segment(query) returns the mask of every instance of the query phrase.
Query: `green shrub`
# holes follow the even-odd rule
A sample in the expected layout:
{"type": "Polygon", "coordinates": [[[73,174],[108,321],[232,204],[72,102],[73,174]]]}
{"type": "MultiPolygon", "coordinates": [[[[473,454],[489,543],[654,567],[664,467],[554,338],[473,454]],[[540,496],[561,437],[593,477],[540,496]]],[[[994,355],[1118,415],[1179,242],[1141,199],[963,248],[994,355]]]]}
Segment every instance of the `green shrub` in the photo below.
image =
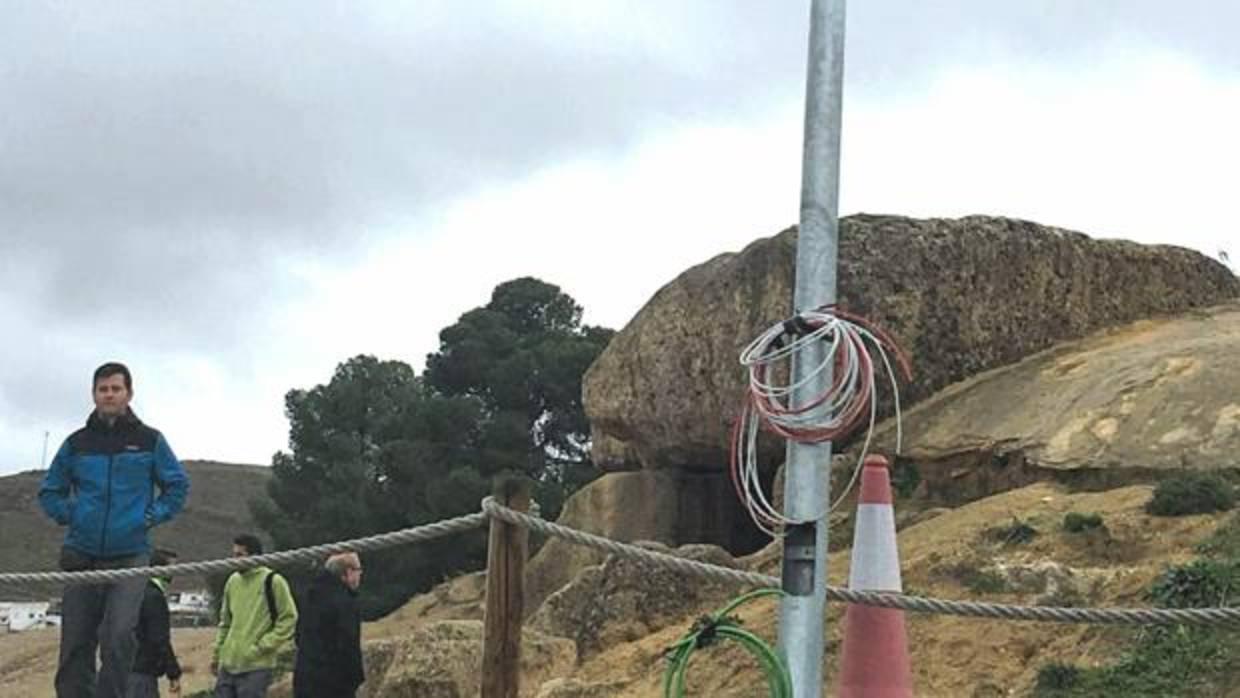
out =
{"type": "Polygon", "coordinates": [[[1227,629],[1180,626],[1155,626],[1137,629],[1133,645],[1113,664],[1095,667],[1078,667],[1056,662],[1045,665],[1039,670],[1033,693],[1040,698],[1121,698],[1187,696],[1201,697],[1222,695],[1218,688],[1234,665],[1231,659],[1237,648],[1227,629]]]}
{"type": "Polygon", "coordinates": [[[921,482],[920,471],[912,461],[897,459],[892,469],[891,476],[891,483],[896,495],[902,498],[908,498],[912,496],[921,482]]]}
{"type": "Polygon", "coordinates": [[[1080,678],[1080,669],[1074,665],[1057,662],[1052,662],[1041,667],[1038,672],[1035,687],[1038,692],[1071,689],[1076,685],[1080,678]]]}
{"type": "Polygon", "coordinates": [[[1230,510],[1235,506],[1236,498],[1235,489],[1229,481],[1216,473],[1186,472],[1162,481],[1156,486],[1151,499],[1144,508],[1148,514],[1160,516],[1176,516],[1217,512],[1230,510]]]}
{"type": "Polygon", "coordinates": [[[1181,626],[1154,626],[1137,630],[1137,637],[1132,647],[1114,664],[1082,670],[1074,687],[1067,692],[1044,694],[1091,698],[1132,698],[1136,696],[1221,696],[1217,683],[1227,675],[1237,648],[1230,632],[1224,628],[1181,626]]]}
{"type": "MultiPolygon", "coordinates": [[[[1127,650],[1114,662],[1100,667],[1081,667],[1069,684],[1057,671],[1045,667],[1046,679],[1039,673],[1036,695],[1048,698],[1132,698],[1138,696],[1221,696],[1240,673],[1240,635],[1230,628],[1175,625],[1132,628],[1127,650]]],[[[1167,568],[1151,585],[1146,595],[1154,606],[1172,608],[1214,607],[1230,604],[1240,590],[1240,519],[1237,514],[1230,517],[1197,549],[1208,556],[1183,565],[1167,568]]],[[[1194,488],[1184,486],[1186,480],[1198,483],[1204,480],[1230,500],[1232,489],[1222,477],[1197,475],[1173,478],[1178,483],[1171,487],[1178,492],[1192,492],[1194,488]]],[[[1153,501],[1182,503],[1193,497],[1171,496],[1164,490],[1161,500],[1157,492],[1146,511],[1156,506],[1153,501]]]]}
{"type": "Polygon", "coordinates": [[[957,578],[966,588],[975,593],[982,594],[994,594],[1009,591],[1006,579],[994,571],[985,570],[974,567],[961,566],[957,571],[957,578]]]}
{"type": "Polygon", "coordinates": [[[1063,528],[1069,532],[1076,533],[1099,528],[1103,526],[1103,519],[1099,514],[1095,513],[1084,514],[1076,512],[1069,512],[1064,516],[1063,523],[1063,528]]]}
{"type": "Polygon", "coordinates": [[[1240,564],[1234,561],[1196,560],[1187,564],[1169,568],[1152,584],[1149,594],[1150,599],[1159,606],[1167,608],[1191,608],[1221,606],[1228,605],[1231,597],[1240,591],[1240,564]]]}

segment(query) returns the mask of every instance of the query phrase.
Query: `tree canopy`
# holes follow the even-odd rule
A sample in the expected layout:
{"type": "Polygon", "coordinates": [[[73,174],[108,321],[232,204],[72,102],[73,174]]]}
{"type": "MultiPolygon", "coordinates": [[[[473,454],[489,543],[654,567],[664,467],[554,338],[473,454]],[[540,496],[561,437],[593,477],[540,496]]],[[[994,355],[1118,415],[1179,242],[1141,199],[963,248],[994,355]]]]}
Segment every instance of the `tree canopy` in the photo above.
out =
{"type": "Polygon", "coordinates": [[[477,399],[483,406],[479,437],[484,460],[531,477],[539,484],[536,496],[546,515],[557,515],[567,494],[593,477],[588,459],[589,427],[581,400],[583,374],[613,336],[613,330],[581,325],[582,307],[555,286],[526,276],[497,286],[488,305],[465,313],[456,323],[440,332],[440,350],[427,356],[425,380],[440,396],[477,399]]]}
{"type": "MultiPolygon", "coordinates": [[[[279,547],[294,547],[402,528],[476,511],[494,476],[507,472],[521,473],[536,482],[535,496],[546,516],[556,516],[569,494],[596,475],[588,459],[589,431],[581,401],[581,377],[614,334],[609,329],[581,325],[582,308],[558,287],[529,277],[499,284],[488,305],[468,311],[441,332],[439,350],[429,355],[421,377],[406,363],[361,354],[340,364],[329,382],[308,390],[292,389],[286,396],[286,411],[290,424],[290,450],[273,456],[273,477],[268,487],[269,501],[255,503],[255,516],[279,547]]],[[[391,550],[369,556],[364,611],[369,618],[384,614],[451,573],[482,566],[486,550],[480,534],[453,538],[442,543],[391,550]]]]}

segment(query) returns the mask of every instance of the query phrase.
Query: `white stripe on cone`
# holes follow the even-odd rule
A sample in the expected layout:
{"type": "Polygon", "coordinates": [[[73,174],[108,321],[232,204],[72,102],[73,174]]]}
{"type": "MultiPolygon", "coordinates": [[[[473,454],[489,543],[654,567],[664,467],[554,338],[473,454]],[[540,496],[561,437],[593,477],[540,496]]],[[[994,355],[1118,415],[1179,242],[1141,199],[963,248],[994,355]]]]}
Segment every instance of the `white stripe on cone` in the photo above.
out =
{"type": "Polygon", "coordinates": [[[860,503],[855,514],[854,535],[848,588],[861,590],[902,591],[902,586],[895,532],[894,511],[891,504],[874,504],[860,503]]]}
{"type": "MultiPolygon", "coordinates": [[[[849,604],[846,613],[838,697],[843,698],[912,698],[913,692],[903,611],[849,604]]],[[[849,583],[850,589],[874,591],[901,591],[902,587],[891,493],[886,458],[871,456],[866,461],[862,476],[862,485],[855,521],[849,583]]]]}

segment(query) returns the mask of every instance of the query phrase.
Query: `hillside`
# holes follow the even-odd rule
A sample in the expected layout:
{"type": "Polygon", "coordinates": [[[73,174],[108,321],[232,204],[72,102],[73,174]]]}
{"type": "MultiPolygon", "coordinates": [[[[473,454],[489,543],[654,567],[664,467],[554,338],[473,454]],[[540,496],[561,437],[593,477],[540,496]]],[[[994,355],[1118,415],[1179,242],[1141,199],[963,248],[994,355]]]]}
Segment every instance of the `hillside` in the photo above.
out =
{"type": "MultiPolygon", "coordinates": [[[[228,555],[232,537],[241,532],[256,529],[247,504],[253,497],[265,495],[265,487],[270,471],[266,467],[201,461],[184,461],[191,480],[190,494],[184,512],[170,524],[156,529],[153,539],[156,545],[170,548],[180,553],[183,561],[217,558],[228,555]]],[[[38,571],[55,569],[63,531],[47,519],[38,506],[37,493],[44,472],[28,471],[0,479],[0,571],[38,571]]],[[[18,590],[0,588],[0,594],[7,598],[21,595],[18,590]]],[[[196,580],[185,579],[180,582],[192,586],[196,580]]]]}
{"type": "MultiPolygon", "coordinates": [[[[1143,592],[1166,565],[1183,563],[1192,557],[1194,546],[1207,538],[1225,517],[1195,516],[1176,518],[1151,517],[1142,510],[1151,488],[1139,485],[1100,493],[1075,493],[1043,483],[973,502],[901,531],[899,537],[905,588],[912,593],[947,598],[1030,604],[1097,606],[1142,606],[1148,604],[1143,592]],[[986,531],[1017,516],[1039,533],[1029,544],[1007,544],[990,541],[986,531]],[[1072,534],[1062,530],[1063,515],[1071,511],[1098,512],[1107,528],[1095,535],[1072,534]]],[[[1136,634],[1137,630],[907,614],[917,696],[936,698],[979,696],[1030,695],[1038,670],[1054,660],[1092,666],[1115,659],[1136,634]]],[[[665,627],[628,642],[619,642],[584,660],[571,676],[589,696],[592,685],[617,685],[615,696],[654,698],[661,696],[661,651],[683,634],[703,608],[693,609],[665,627]]],[[[730,646],[702,652],[691,672],[693,696],[762,696],[761,678],[749,658],[730,646]]],[[[776,606],[772,602],[743,609],[740,616],[748,629],[768,638],[776,637],[776,606]]],[[[825,677],[838,678],[840,604],[828,608],[828,648],[825,677]]],[[[831,557],[830,577],[838,585],[848,577],[848,551],[831,557]]],[[[754,557],[750,565],[768,573],[778,574],[774,549],[754,557]]]]}

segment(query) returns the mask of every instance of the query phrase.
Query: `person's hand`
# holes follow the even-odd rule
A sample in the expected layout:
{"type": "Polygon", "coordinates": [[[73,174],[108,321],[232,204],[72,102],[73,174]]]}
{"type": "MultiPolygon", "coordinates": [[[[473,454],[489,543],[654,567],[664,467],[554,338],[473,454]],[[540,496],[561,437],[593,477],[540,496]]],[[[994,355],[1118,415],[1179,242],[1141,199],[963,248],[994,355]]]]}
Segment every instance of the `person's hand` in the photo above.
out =
{"type": "Polygon", "coordinates": [[[179,679],[169,679],[169,691],[172,696],[179,696],[181,693],[181,685],[179,679]]]}

